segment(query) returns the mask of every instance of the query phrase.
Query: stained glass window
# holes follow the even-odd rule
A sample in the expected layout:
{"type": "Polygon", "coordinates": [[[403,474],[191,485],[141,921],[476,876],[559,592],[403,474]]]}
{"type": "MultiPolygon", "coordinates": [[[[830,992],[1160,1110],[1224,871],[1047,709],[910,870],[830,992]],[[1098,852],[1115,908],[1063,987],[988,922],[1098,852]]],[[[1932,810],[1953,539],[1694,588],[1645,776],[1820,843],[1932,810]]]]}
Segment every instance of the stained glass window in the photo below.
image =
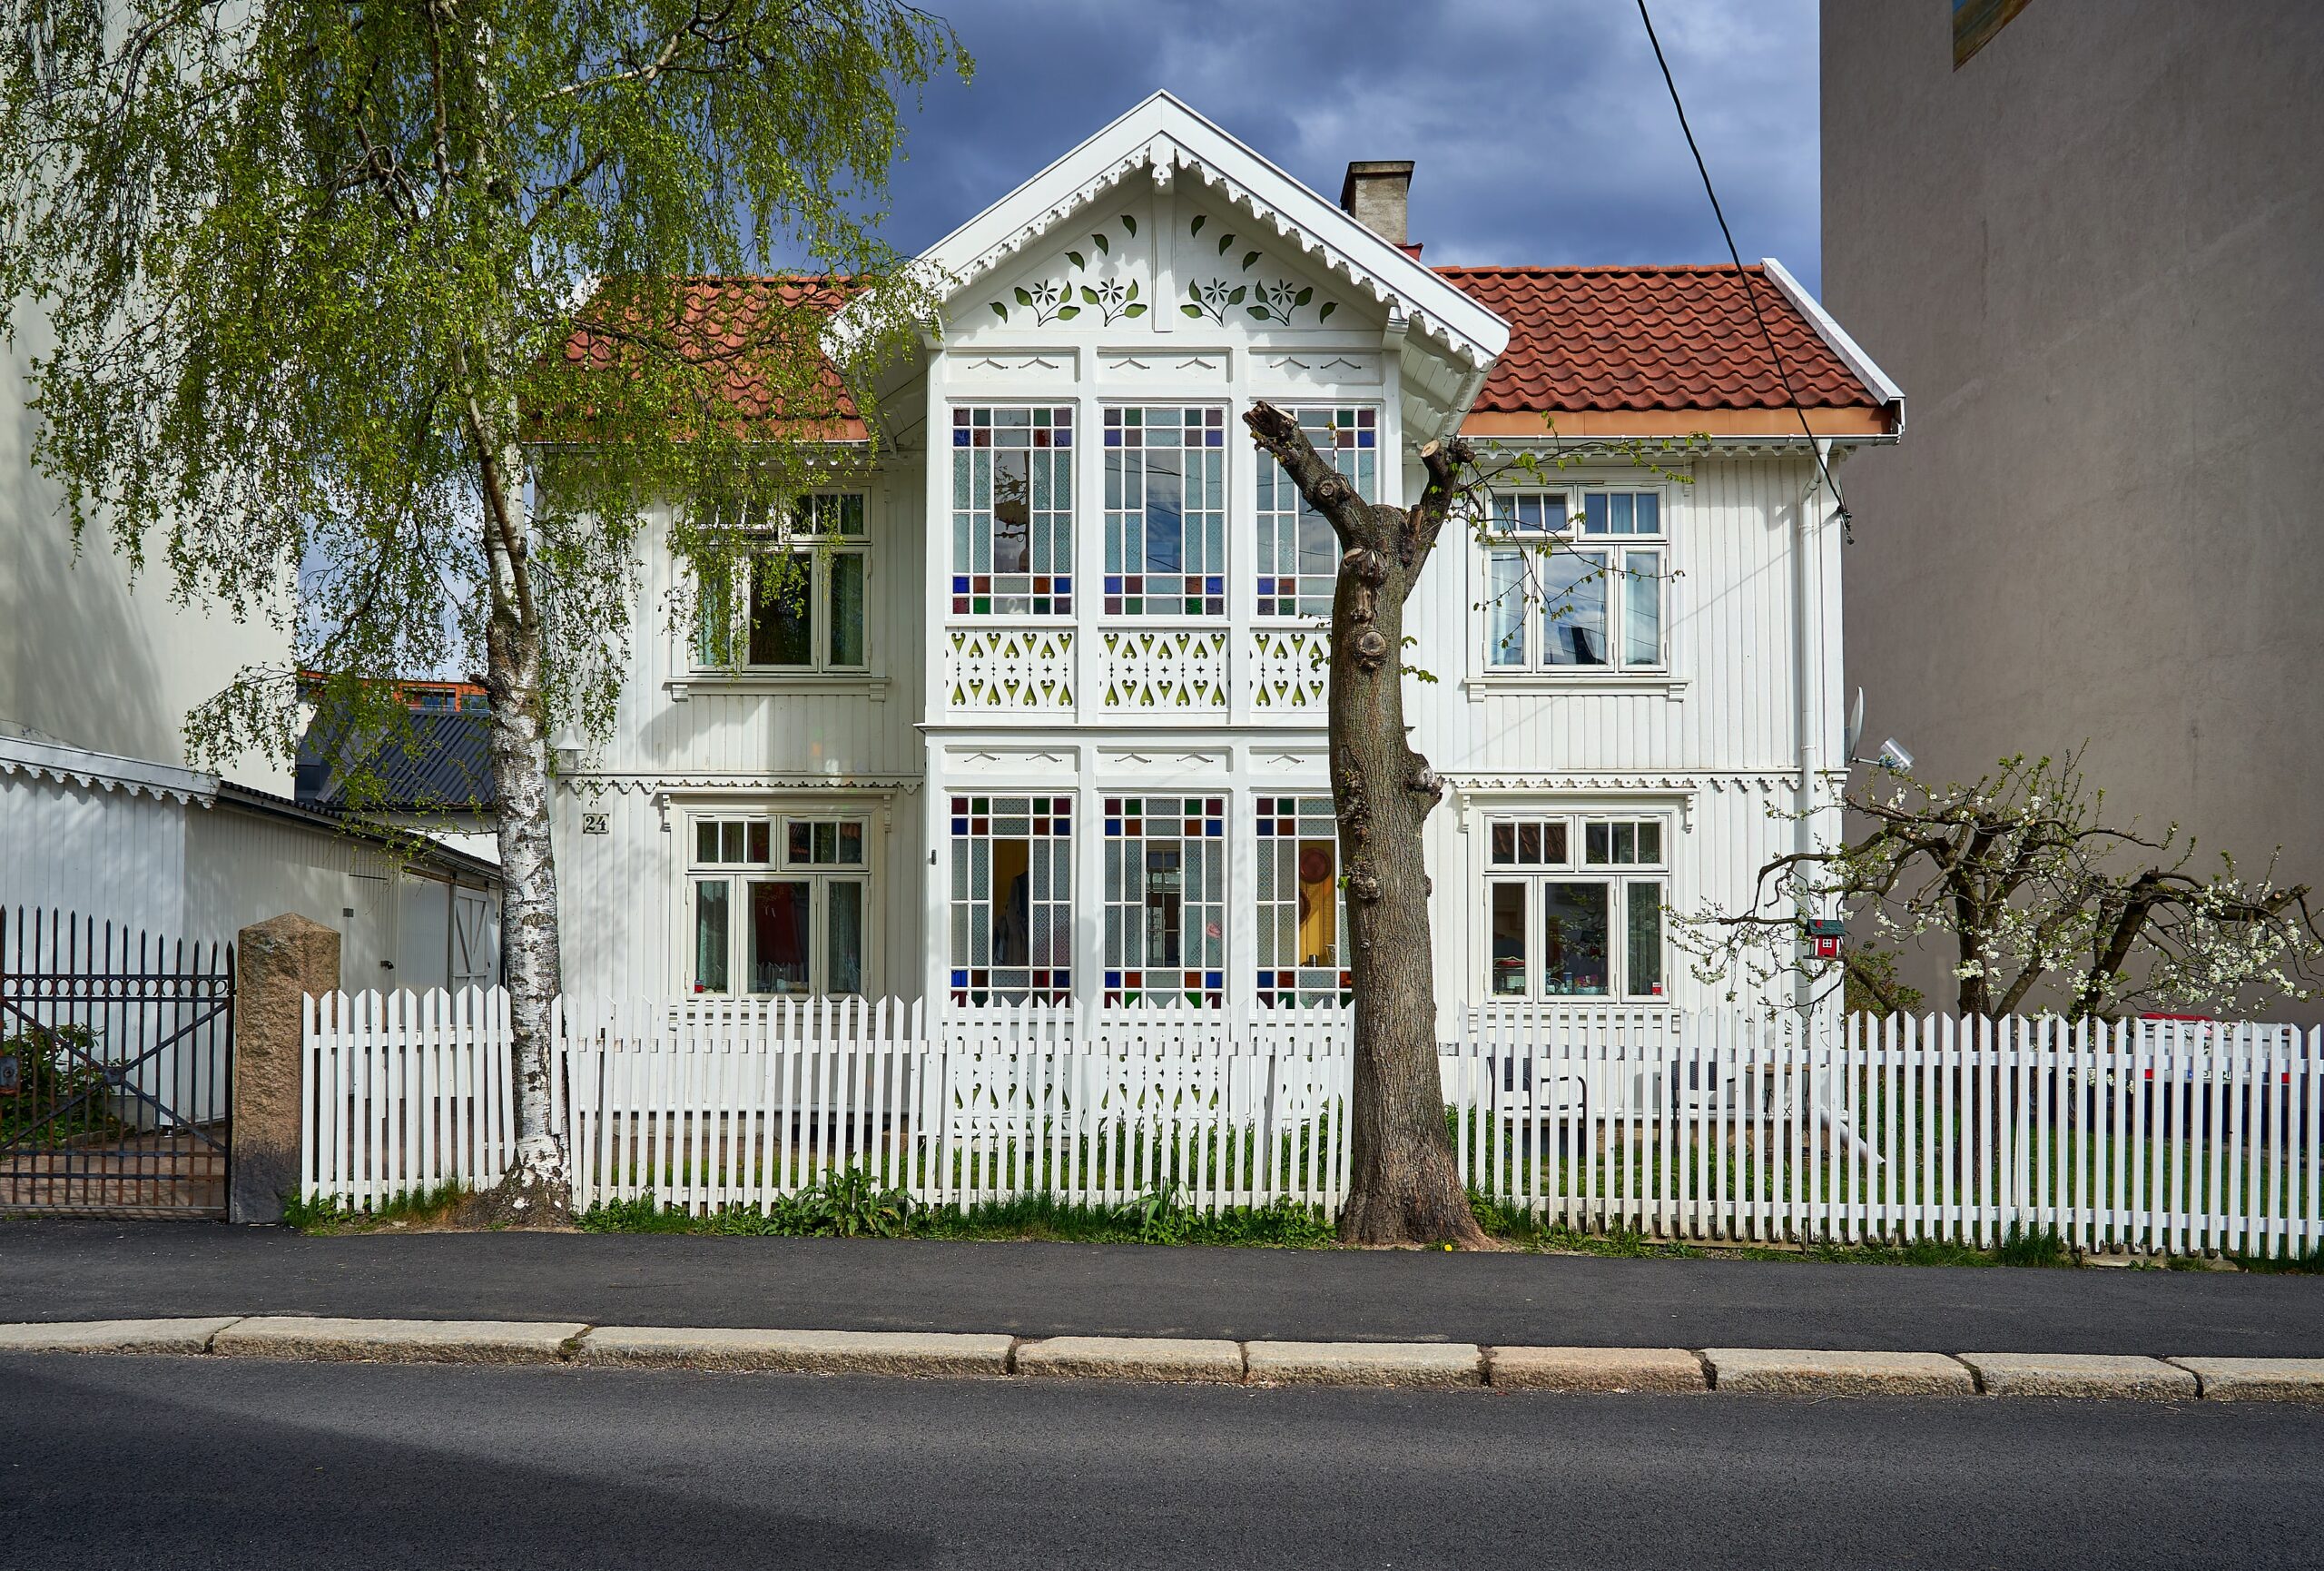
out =
{"type": "Polygon", "coordinates": [[[1217,406],[1108,408],[1104,414],[1106,511],[1105,611],[1109,615],[1224,616],[1226,551],[1225,410],[1217,406]]]}
{"type": "Polygon", "coordinates": [[[1223,1003],[1226,957],[1225,904],[1226,872],[1224,797],[1147,796],[1106,798],[1104,855],[1106,901],[1105,996],[1108,1003],[1187,1002],[1215,1006],[1223,1003]]]}
{"type": "MultiPolygon", "coordinates": [[[[1257,613],[1262,616],[1327,617],[1331,609],[1340,550],[1329,522],[1307,505],[1291,479],[1272,458],[1262,456],[1256,466],[1257,613]]],[[[1376,410],[1365,406],[1295,410],[1312,444],[1344,475],[1366,501],[1377,500],[1379,453],[1376,410]]]]}
{"type": "Polygon", "coordinates": [[[1349,999],[1351,980],[1344,963],[1344,913],[1338,888],[1335,821],[1329,797],[1256,797],[1257,1002],[1264,1005],[1305,1004],[1349,999]]]}
{"type": "Polygon", "coordinates": [[[950,983],[953,1002],[976,1004],[1022,1001],[1066,1002],[1071,995],[1071,796],[962,795],[950,798],[950,983]]]}
{"type": "Polygon", "coordinates": [[[1073,608],[1073,520],[1072,409],[1061,407],[965,407],[953,410],[951,602],[953,614],[971,616],[1069,616],[1073,608]]]}

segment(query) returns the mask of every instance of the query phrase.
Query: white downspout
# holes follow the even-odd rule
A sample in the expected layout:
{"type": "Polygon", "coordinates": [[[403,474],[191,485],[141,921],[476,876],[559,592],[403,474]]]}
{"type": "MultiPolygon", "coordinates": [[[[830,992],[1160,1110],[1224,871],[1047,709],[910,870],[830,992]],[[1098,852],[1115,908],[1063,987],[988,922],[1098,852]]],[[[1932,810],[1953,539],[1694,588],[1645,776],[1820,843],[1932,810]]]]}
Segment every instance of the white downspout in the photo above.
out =
{"type": "MultiPolygon", "coordinates": [[[[1825,524],[1822,478],[1829,467],[1831,444],[1829,439],[1813,439],[1817,467],[1796,516],[1794,543],[1794,613],[1797,765],[1796,796],[1795,851],[1805,854],[1817,849],[1817,792],[1824,766],[1823,611],[1821,543],[1825,524]]],[[[1805,1009],[1812,991],[1808,978],[1802,973],[1796,978],[1796,1005],[1805,1009]]]]}

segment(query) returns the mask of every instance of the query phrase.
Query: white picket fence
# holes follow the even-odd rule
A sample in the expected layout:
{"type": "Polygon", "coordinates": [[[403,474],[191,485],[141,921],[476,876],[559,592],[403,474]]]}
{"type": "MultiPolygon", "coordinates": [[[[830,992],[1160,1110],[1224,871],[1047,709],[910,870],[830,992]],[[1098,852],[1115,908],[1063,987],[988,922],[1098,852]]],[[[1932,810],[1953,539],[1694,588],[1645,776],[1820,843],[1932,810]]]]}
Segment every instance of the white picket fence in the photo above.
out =
{"type": "MultiPolygon", "coordinates": [[[[1440,1061],[1461,1171],[1475,1192],[1577,1230],[1722,1241],[1944,1240],[1990,1247],[2015,1230],[2050,1230],[2082,1248],[2280,1255],[2324,1247],[2324,1036],[2290,1027],[2176,1022],[1819,1018],[1526,1004],[1477,1009],[1440,1061]]],[[[1288,1200],[1334,1213],[1345,1191],[1351,1055],[1343,1011],[1077,1010],[1029,1004],[932,1021],[919,1003],[566,1001],[559,1010],[558,1099],[582,1205],[645,1197],[697,1213],[763,1202],[854,1169],[928,1205],[960,1206],[1029,1192],[1105,1206],[1166,1190],[1203,1210],[1288,1200]]],[[[494,1182],[509,1150],[507,1001],[498,993],[338,995],[309,1002],[305,1193],[361,1206],[448,1181],[494,1182]]]]}

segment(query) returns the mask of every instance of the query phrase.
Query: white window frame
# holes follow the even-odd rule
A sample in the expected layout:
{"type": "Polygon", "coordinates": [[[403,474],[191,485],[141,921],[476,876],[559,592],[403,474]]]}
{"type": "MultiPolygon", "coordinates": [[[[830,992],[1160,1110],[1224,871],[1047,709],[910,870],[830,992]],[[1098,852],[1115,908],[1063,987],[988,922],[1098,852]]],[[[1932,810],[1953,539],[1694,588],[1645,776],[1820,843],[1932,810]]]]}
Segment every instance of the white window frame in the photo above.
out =
{"type": "MultiPolygon", "coordinates": [[[[1330,571],[1315,576],[1316,588],[1309,591],[1298,568],[1296,534],[1303,514],[1312,511],[1274,457],[1260,452],[1248,495],[1256,573],[1247,593],[1256,626],[1280,628],[1329,616],[1340,553],[1335,543],[1332,546],[1330,571]],[[1263,553],[1285,527],[1294,532],[1292,589],[1286,596],[1275,563],[1263,553]],[[1262,490],[1272,491],[1278,505],[1288,499],[1290,506],[1262,507],[1262,490]]],[[[1341,450],[1335,434],[1328,444],[1316,442],[1317,450],[1371,503],[1383,496],[1389,465],[1402,460],[1390,444],[1387,411],[1380,403],[1360,400],[1285,402],[1279,407],[1305,428],[1313,442],[1320,430],[1331,436],[1341,415],[1350,416],[1351,446],[1341,450]],[[1342,463],[1340,453],[1370,453],[1373,462],[1368,487],[1361,478],[1362,462],[1342,463]],[[1362,440],[1367,433],[1372,438],[1368,450],[1362,440]]]]}
{"type": "Polygon", "coordinates": [[[703,806],[684,815],[679,908],[681,987],[693,996],[749,999],[873,996],[876,991],[875,943],[879,918],[872,815],[855,806],[770,808],[728,805],[703,806]],[[807,884],[809,894],[807,986],[798,991],[753,991],[749,985],[748,886],[753,884],[807,884]],[[713,990],[703,983],[697,915],[700,886],[723,883],[727,888],[725,956],[728,986],[713,990]],[[834,992],[832,974],[831,915],[833,888],[843,884],[858,887],[857,988],[834,992]],[[856,830],[859,861],[836,861],[843,830],[833,831],[833,860],[816,860],[812,826],[832,824],[856,830]],[[701,829],[711,825],[739,827],[742,858],[702,855],[701,829]],[[793,825],[810,825],[806,857],[793,856],[790,844],[793,825]],[[764,835],[767,855],[753,860],[752,839],[764,835]]]}
{"type": "Polygon", "coordinates": [[[1512,807],[1482,815],[1483,835],[1478,876],[1479,996],[1483,1003],[1669,1005],[1673,978],[1670,923],[1673,815],[1655,809],[1526,809],[1512,807]],[[1602,992],[1549,992],[1543,976],[1547,885],[1605,885],[1606,983],[1602,992]],[[1632,904],[1650,899],[1655,914],[1659,991],[1640,991],[1630,954],[1632,904]],[[1521,891],[1518,952],[1506,955],[1496,950],[1495,914],[1502,885],[1521,891]],[[1652,859],[1639,854],[1642,825],[1651,825],[1656,844],[1652,859]],[[1618,860],[1620,826],[1628,827],[1630,842],[1629,860],[1618,860]],[[1604,830],[1603,855],[1593,861],[1594,828],[1604,830]],[[1522,834],[1531,829],[1539,851],[1528,858],[1522,834]]]}
{"type": "Polygon", "coordinates": [[[766,529],[767,541],[748,552],[753,580],[741,597],[729,597],[724,607],[728,647],[743,657],[734,663],[716,658],[705,625],[714,611],[705,596],[700,603],[690,643],[691,669],[697,674],[738,673],[761,677],[868,676],[872,668],[872,581],[875,568],[869,493],[860,487],[824,488],[801,496],[792,506],[790,521],[779,530],[766,529]],[[801,560],[808,574],[805,602],[810,629],[810,657],[805,663],[757,663],[749,658],[751,622],[758,608],[754,568],[759,558],[779,556],[801,560]],[[862,607],[860,659],[842,663],[833,658],[832,641],[835,627],[831,597],[836,562],[842,558],[857,560],[862,607]],[[838,503],[847,499],[858,502],[862,522],[855,532],[828,531],[811,517],[823,502],[838,503]]]}
{"type": "Polygon", "coordinates": [[[1482,678],[1581,683],[1615,678],[1667,679],[1671,673],[1675,527],[1669,488],[1658,484],[1578,482],[1510,488],[1493,494],[1494,521],[1474,551],[1476,622],[1471,640],[1474,673],[1482,678]],[[1596,663],[1553,662],[1548,658],[1549,626],[1571,620],[1572,596],[1546,602],[1527,585],[1539,582],[1545,564],[1576,565],[1577,555],[1600,557],[1599,576],[1589,582],[1603,601],[1606,659],[1596,663]],[[1623,533],[1590,532],[1586,519],[1591,499],[1604,499],[1610,516],[1614,497],[1654,497],[1658,528],[1652,534],[1623,533]],[[1632,658],[1629,647],[1635,587],[1653,583],[1659,622],[1653,659],[1632,658]],[[1527,519],[1511,528],[1502,509],[1521,509],[1558,495],[1568,499],[1558,522],[1527,519]],[[1499,559],[1518,553],[1531,555],[1531,569],[1497,591],[1499,559]],[[1513,637],[1505,630],[1509,612],[1497,609],[1506,595],[1518,598],[1513,637]]]}

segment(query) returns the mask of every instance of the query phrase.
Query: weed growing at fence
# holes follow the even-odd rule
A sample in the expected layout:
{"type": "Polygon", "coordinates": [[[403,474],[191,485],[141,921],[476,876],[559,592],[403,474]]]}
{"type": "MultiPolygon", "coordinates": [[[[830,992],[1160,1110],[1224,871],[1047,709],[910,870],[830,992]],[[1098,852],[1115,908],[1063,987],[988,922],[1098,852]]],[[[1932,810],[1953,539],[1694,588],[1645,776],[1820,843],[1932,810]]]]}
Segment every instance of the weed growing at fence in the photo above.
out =
{"type": "Polygon", "coordinates": [[[2266,1274],[2324,1274],[2324,1245],[2281,1256],[2234,1255],[2228,1257],[2243,1270],[2266,1274]]]}
{"type": "Polygon", "coordinates": [[[310,1200],[295,1196],[285,1200],[283,1210],[283,1223],[304,1233],[326,1235],[370,1231],[394,1226],[407,1227],[443,1224],[469,1192],[467,1185],[459,1181],[448,1181],[433,1188],[400,1191],[377,1201],[368,1210],[339,1199],[310,1200]]]}
{"type": "Polygon", "coordinates": [[[2015,1266],[2056,1266],[2072,1264],[2072,1258],[2063,1239],[2055,1229],[2047,1227],[2026,1229],[2013,1223],[1994,1252],[1998,1263],[2015,1266]]]}

